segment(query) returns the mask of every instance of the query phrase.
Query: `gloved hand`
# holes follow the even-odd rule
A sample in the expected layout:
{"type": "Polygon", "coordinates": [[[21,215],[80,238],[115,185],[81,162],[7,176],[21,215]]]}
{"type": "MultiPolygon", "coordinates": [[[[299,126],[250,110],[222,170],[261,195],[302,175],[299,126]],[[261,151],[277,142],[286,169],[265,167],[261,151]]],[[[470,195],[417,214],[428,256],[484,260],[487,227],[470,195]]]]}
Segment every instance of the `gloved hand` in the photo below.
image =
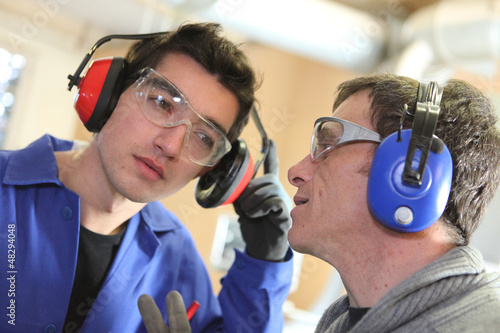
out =
{"type": "Polygon", "coordinates": [[[145,325],[148,333],[191,333],[191,328],[187,317],[186,310],[182,297],[178,291],[170,291],[166,298],[167,311],[170,328],[165,324],[162,315],[153,298],[146,294],[141,295],[138,300],[138,307],[145,325]]]}
{"type": "Polygon", "coordinates": [[[270,145],[268,154],[264,164],[264,175],[251,180],[249,184],[233,204],[236,212],[239,216],[239,220],[242,236],[246,244],[247,253],[254,258],[270,261],[280,261],[284,259],[288,248],[287,234],[291,226],[290,212],[292,205],[291,199],[284,189],[278,178],[278,162],[276,146],[274,141],[270,140],[270,145]]]}

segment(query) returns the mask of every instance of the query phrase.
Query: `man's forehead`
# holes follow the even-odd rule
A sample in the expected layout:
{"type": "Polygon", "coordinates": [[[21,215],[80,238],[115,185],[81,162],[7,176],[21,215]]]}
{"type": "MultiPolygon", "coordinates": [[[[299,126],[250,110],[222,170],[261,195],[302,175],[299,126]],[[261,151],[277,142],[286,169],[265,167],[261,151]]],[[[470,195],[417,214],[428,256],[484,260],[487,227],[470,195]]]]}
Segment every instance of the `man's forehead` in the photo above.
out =
{"type": "Polygon", "coordinates": [[[332,116],[338,118],[349,121],[367,128],[370,129],[374,129],[371,125],[371,110],[370,108],[371,104],[371,100],[368,90],[363,90],[356,93],[350,96],[339,105],[336,110],[333,111],[332,116]]]}
{"type": "Polygon", "coordinates": [[[156,67],[157,71],[171,81],[184,96],[189,103],[198,113],[211,122],[223,132],[227,133],[233,125],[239,111],[239,104],[236,96],[219,82],[216,76],[212,74],[193,58],[186,54],[177,52],[166,54],[156,67]],[[217,106],[210,109],[208,101],[216,102],[217,106]],[[220,96],[215,100],[210,96],[220,96]]]}

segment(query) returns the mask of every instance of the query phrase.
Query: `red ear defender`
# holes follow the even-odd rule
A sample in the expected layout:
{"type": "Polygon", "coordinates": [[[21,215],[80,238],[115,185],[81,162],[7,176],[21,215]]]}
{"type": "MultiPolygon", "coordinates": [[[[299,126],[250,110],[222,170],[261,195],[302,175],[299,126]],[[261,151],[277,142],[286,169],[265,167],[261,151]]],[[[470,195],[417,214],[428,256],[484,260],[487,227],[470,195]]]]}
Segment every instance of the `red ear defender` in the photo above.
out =
{"type": "Polygon", "coordinates": [[[232,203],[237,199],[255,175],[267,156],[269,149],[269,141],[254,105],[250,113],[262,139],[262,145],[260,153],[254,165],[245,141],[239,139],[233,144],[231,149],[211,171],[199,178],[195,192],[195,196],[199,205],[205,208],[212,208],[232,203]]]}
{"type": "Polygon", "coordinates": [[[92,132],[99,132],[111,114],[121,94],[126,70],[126,61],[122,58],[113,57],[115,58],[106,58],[98,59],[92,62],[86,74],[81,80],[78,86],[78,90],[74,100],[74,106],[80,118],[88,130],[92,132]]]}
{"type": "Polygon", "coordinates": [[[99,132],[111,114],[122,92],[124,80],[127,74],[127,64],[124,58],[105,58],[96,60],[90,65],[85,77],[79,77],[97,49],[103,44],[113,39],[138,40],[155,38],[164,35],[165,31],[156,33],[124,35],[109,35],[102,38],[96,42],[85,56],[74,74],[67,75],[69,80],[68,89],[70,92],[73,86],[78,86],[79,91],[75,97],[74,106],[80,118],[88,130],[92,132],[99,132]]]}
{"type": "Polygon", "coordinates": [[[247,145],[243,140],[239,139],[232,145],[231,150],[221,160],[216,167],[199,179],[195,193],[196,200],[203,208],[210,208],[228,204],[234,202],[241,193],[246,187],[251,179],[254,169],[247,145]]]}

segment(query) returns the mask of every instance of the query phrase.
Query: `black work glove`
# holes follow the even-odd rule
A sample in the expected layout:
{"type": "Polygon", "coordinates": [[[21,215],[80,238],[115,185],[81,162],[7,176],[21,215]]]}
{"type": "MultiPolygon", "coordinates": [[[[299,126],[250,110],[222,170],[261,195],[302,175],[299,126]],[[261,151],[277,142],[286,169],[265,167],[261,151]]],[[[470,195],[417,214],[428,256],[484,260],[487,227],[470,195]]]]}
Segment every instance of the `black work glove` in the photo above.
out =
{"type": "Polygon", "coordinates": [[[287,233],[291,226],[290,210],[292,206],[292,202],[289,196],[284,189],[278,178],[278,163],[277,152],[275,143],[271,139],[268,155],[264,163],[264,175],[251,180],[247,187],[233,204],[236,212],[239,216],[239,220],[242,236],[246,244],[247,253],[251,256],[258,259],[270,261],[282,261],[284,258],[288,249],[287,233]]]}
{"type": "Polygon", "coordinates": [[[191,333],[191,328],[187,317],[186,310],[182,297],[178,291],[172,291],[167,294],[166,301],[167,311],[170,328],[164,322],[162,315],[153,298],[146,294],[141,295],[138,300],[138,305],[140,313],[148,333],[191,333]]]}

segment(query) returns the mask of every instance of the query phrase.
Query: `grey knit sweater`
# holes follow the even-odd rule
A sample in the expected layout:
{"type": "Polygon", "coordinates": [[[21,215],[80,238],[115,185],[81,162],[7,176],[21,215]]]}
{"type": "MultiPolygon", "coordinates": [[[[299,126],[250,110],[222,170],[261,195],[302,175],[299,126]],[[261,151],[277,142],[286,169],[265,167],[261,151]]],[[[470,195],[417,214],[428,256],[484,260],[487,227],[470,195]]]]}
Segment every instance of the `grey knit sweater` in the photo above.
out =
{"type": "Polygon", "coordinates": [[[452,333],[461,332],[500,332],[500,273],[486,273],[481,254],[476,249],[466,246],[455,248],[434,262],[425,267],[394,288],[366,313],[364,317],[349,331],[349,300],[347,295],[340,298],[325,311],[316,329],[316,333],[350,332],[354,333],[365,332],[375,333],[390,332],[440,332],[452,333]]]}

